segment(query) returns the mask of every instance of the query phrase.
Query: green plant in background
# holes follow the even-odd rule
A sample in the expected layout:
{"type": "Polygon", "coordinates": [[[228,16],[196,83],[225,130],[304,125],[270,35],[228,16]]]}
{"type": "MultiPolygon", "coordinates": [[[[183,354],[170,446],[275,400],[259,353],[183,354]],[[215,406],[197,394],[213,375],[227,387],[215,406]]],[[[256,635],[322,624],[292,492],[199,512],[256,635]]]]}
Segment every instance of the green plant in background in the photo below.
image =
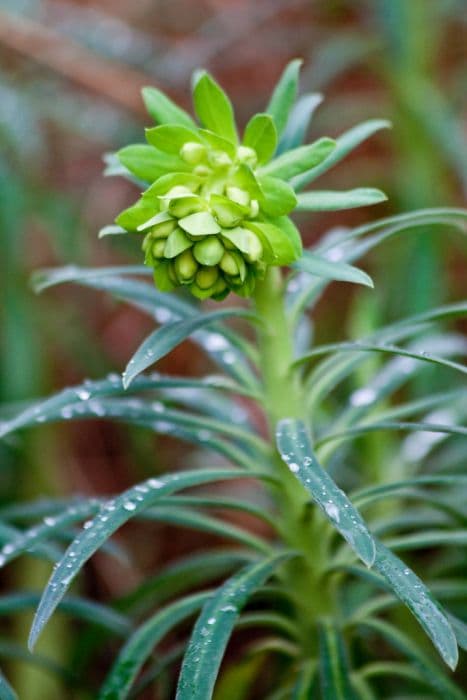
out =
{"type": "MultiPolygon", "coordinates": [[[[40,601],[30,634],[31,649],[57,607],[105,630],[82,656],[68,682],[80,697],[96,696],[89,682],[93,646],[113,635],[124,640],[97,695],[101,699],[132,697],[153,683],[157,697],[197,700],[264,697],[270,699],[412,697],[465,697],[461,689],[432,656],[429,639],[449,668],[454,669],[467,637],[457,601],[465,589],[462,558],[455,546],[467,541],[462,504],[467,480],[461,472],[465,436],[466,392],[463,386],[404,402],[390,399],[427,366],[464,376],[467,368],[452,358],[466,353],[466,339],[457,332],[436,330],[436,325],[466,317],[466,301],[437,307],[376,330],[357,341],[311,346],[308,315],[331,279],[373,286],[367,274],[350,264],[390,237],[426,225],[465,227],[467,211],[451,208],[423,210],[328,234],[311,250],[302,250],[299,235],[287,215],[293,211],[337,210],[376,203],[386,199],[377,189],[361,188],[344,192],[301,190],[387,123],[379,119],[360,124],[336,139],[300,145],[313,109],[311,101],[296,103],[299,61],[287,66],[265,111],[251,119],[239,144],[231,104],[221,88],[205,72],[194,76],[194,103],[202,128],[157,90],[146,89],[145,102],[160,126],[147,130],[148,145],[128,146],[111,159],[111,169],[149,187],[135,205],[121,214],[102,234],[142,234],[146,267],[65,268],[40,272],[34,281],[38,290],[69,281],[107,291],[153,316],[160,325],[135,352],[123,375],[85,382],[32,405],[1,423],[1,436],[38,423],[101,416],[177,437],[203,450],[203,466],[154,476],[111,498],[41,501],[1,509],[2,566],[26,552],[57,562],[40,601]],[[218,535],[237,545],[191,554],[173,563],[120,600],[106,606],[65,594],[86,561],[101,547],[114,557],[122,554],[109,539],[120,526],[132,519],[166,522],[218,535]],[[189,336],[207,353],[223,373],[197,378],[142,373],[189,336]],[[416,440],[370,474],[359,464],[359,448],[366,435],[384,431],[407,432],[416,440]],[[250,308],[225,306],[207,312],[172,288],[187,288],[195,297],[220,299],[230,291],[251,298],[250,308]],[[208,514],[221,508],[254,516],[271,528],[269,538],[208,514]],[[255,628],[254,640],[242,645],[235,662],[219,670],[229,640],[236,629],[255,628]],[[367,383],[349,395],[335,391],[366,366],[369,353],[379,353],[386,362],[370,368],[367,383]],[[229,493],[234,480],[258,482],[264,492],[264,504],[229,493]],[[249,413],[238,405],[235,396],[242,396],[268,419],[268,438],[259,432],[249,413]],[[154,658],[155,647],[179,625],[182,632],[154,658]],[[406,550],[427,583],[394,553],[406,550]],[[417,549],[434,549],[433,560],[416,560],[417,549]],[[229,492],[207,492],[205,486],[226,482],[229,492]],[[135,277],[154,273],[156,287],[135,277]],[[190,635],[182,624],[197,615],[190,635]],[[173,671],[183,656],[178,681],[173,671]],[[247,325],[232,328],[229,318],[247,325]],[[62,540],[73,540],[63,553],[62,540]],[[446,610],[434,595],[448,602],[446,610]]],[[[3,599],[4,612],[30,608],[38,602],[37,594],[19,592],[3,599]]],[[[4,682],[4,697],[14,697],[4,682]]]]}

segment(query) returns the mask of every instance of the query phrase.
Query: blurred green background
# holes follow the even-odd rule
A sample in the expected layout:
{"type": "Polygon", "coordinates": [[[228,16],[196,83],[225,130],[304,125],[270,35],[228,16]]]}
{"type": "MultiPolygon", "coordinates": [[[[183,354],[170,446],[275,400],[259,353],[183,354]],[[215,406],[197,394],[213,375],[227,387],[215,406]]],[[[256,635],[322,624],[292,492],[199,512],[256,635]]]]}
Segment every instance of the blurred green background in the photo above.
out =
{"type": "MultiPolygon", "coordinates": [[[[355,212],[319,215],[300,222],[304,238],[309,243],[334,226],[349,225],[420,207],[463,204],[467,187],[466,114],[467,18],[465,0],[257,0],[253,3],[245,0],[0,0],[0,284],[1,296],[0,397],[4,413],[21,402],[88,377],[96,378],[109,371],[119,371],[152,324],[144,316],[91,291],[66,286],[34,298],[28,283],[31,272],[39,267],[72,263],[97,266],[139,260],[140,250],[133,240],[97,240],[96,233],[136,197],[130,184],[102,176],[102,154],[142,138],[142,127],[149,124],[138,91],[147,83],[160,87],[186,106],[191,71],[200,66],[210,69],[231,94],[241,126],[252,112],[261,108],[287,60],[303,56],[302,90],[322,93],[325,99],[313,118],[312,137],[336,135],[364,119],[379,117],[392,119],[393,128],[374,137],[320,183],[320,188],[380,187],[389,194],[388,204],[355,212]]],[[[62,425],[29,432],[19,441],[0,445],[0,502],[75,492],[91,494],[116,492],[154,468],[154,438],[97,420],[83,425],[62,425]]],[[[347,330],[369,329],[376,323],[465,296],[467,268],[465,239],[445,231],[407,235],[373,253],[366,263],[376,281],[376,293],[356,295],[345,286],[333,285],[319,305],[318,323],[320,339],[342,338],[343,307],[348,310],[347,330]]],[[[162,535],[148,546],[139,545],[139,570],[119,569],[117,577],[109,562],[98,557],[88,570],[88,591],[95,597],[121,594],[149,567],[166,556],[167,548],[162,535]]],[[[50,675],[14,660],[10,676],[21,698],[61,698],[50,675]]],[[[4,573],[2,583],[9,589],[42,585],[48,568],[29,559],[4,573]]],[[[192,349],[181,349],[164,362],[163,369],[180,374],[197,374],[205,361],[192,349]]],[[[17,659],[15,643],[23,644],[30,616],[10,622],[11,649],[6,646],[2,655],[17,659]]],[[[60,619],[52,625],[41,649],[58,648],[68,632],[60,619]]],[[[172,467],[166,450],[183,450],[169,440],[158,440],[157,469],[172,467]]],[[[179,544],[172,534],[170,553],[190,545],[185,532],[179,544]]]]}

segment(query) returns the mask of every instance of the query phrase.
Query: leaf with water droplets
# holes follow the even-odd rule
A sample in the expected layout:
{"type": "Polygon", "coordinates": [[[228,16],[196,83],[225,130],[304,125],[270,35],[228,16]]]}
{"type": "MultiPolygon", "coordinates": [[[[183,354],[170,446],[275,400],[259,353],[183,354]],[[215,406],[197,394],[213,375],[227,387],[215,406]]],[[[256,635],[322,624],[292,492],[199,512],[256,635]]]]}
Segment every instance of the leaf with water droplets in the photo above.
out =
{"type": "Polygon", "coordinates": [[[456,667],[458,659],[458,653],[456,637],[448,620],[441,607],[433,597],[428,589],[412,570],[407,567],[402,561],[381,543],[377,542],[376,556],[373,568],[383,576],[396,596],[410,609],[434,644],[446,664],[452,669],[456,667]]]}
{"type": "Polygon", "coordinates": [[[194,628],[183,662],[177,689],[176,700],[209,700],[212,696],[214,685],[225,650],[240,611],[251,596],[291,554],[282,552],[256,563],[246,566],[223,584],[205,604],[194,628]]]}
{"type": "Polygon", "coordinates": [[[292,472],[323,511],[326,516],[345,539],[357,555],[368,566],[372,566],[375,556],[375,542],[365,523],[357,510],[352,504],[346,495],[334,482],[324,469],[320,466],[313,451],[307,429],[301,420],[287,419],[279,422],[276,433],[277,445],[282,458],[292,472]]]}
{"type": "Polygon", "coordinates": [[[140,670],[151,654],[158,642],[175,626],[199,610],[209,597],[210,593],[197,593],[169,605],[155,613],[134,631],[120,651],[98,695],[98,700],[122,700],[128,697],[131,687],[140,670]]]}
{"type": "Polygon", "coordinates": [[[71,582],[84,564],[115,531],[132,517],[138,515],[156,503],[162,497],[182,489],[214,481],[249,476],[239,470],[225,469],[191,471],[179,474],[171,474],[158,478],[151,478],[127,490],[114,499],[103,504],[99,512],[91,522],[90,526],[84,529],[71,544],[54,570],[42,596],[30,633],[29,646],[33,647],[40,633],[66,592],[71,582]]]}
{"type": "Polygon", "coordinates": [[[135,377],[164,356],[180,343],[196,331],[221,319],[229,317],[240,316],[251,320],[255,319],[255,315],[244,309],[231,308],[204,314],[200,314],[193,318],[184,319],[162,327],[150,334],[140,346],[129,362],[123,375],[123,381],[125,388],[129,386],[135,377]]]}

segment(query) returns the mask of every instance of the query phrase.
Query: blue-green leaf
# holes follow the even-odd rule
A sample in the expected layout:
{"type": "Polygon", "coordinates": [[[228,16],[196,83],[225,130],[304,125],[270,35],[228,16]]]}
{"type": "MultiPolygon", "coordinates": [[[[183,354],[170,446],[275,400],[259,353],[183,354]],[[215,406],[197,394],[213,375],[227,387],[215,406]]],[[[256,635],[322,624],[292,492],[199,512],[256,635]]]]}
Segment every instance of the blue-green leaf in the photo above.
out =
{"type": "Polygon", "coordinates": [[[169,605],[152,616],[133,633],[120,651],[98,695],[98,700],[121,700],[127,698],[133,683],[142,667],[149,657],[157,643],[175,626],[198,611],[206,601],[210,598],[211,594],[207,593],[198,593],[169,605]]]}
{"type": "Polygon", "coordinates": [[[350,672],[346,657],[344,641],[338,627],[328,621],[320,624],[319,628],[320,650],[320,676],[322,695],[322,700],[355,700],[355,695],[351,686],[350,677],[350,672]]]}
{"type": "Polygon", "coordinates": [[[336,164],[361,143],[381,129],[390,127],[390,121],[378,119],[373,119],[358,125],[346,132],[337,139],[335,143],[335,149],[328,155],[326,159],[315,165],[310,167],[308,171],[294,178],[292,182],[295,191],[301,190],[307,185],[336,164]]]}
{"type": "Polygon", "coordinates": [[[55,569],[43,593],[30,633],[29,645],[32,649],[43,628],[64,596],[71,582],[84,564],[115,531],[131,518],[157,503],[159,498],[182,489],[218,480],[237,478],[245,473],[237,470],[227,469],[201,470],[169,475],[159,478],[151,478],[129,489],[114,499],[104,503],[97,515],[72,543],[55,569]]]}
{"type": "Polygon", "coordinates": [[[327,473],[319,464],[313,451],[308,433],[303,422],[293,419],[287,419],[279,422],[276,434],[277,446],[282,458],[292,472],[301,483],[333,525],[367,566],[372,566],[375,558],[376,546],[373,538],[359,513],[342,490],[338,487],[327,473]]]}
{"type": "Polygon", "coordinates": [[[300,259],[295,262],[293,267],[309,274],[324,278],[330,280],[337,280],[360,284],[373,288],[373,282],[369,275],[360,269],[342,262],[334,262],[325,258],[305,250],[300,259]]]}
{"type": "Polygon", "coordinates": [[[135,377],[168,353],[181,342],[196,331],[223,318],[241,316],[253,319],[253,314],[243,309],[235,309],[231,308],[198,315],[193,318],[186,319],[161,327],[147,337],[130,360],[123,375],[123,384],[126,389],[135,377]]]}
{"type": "Polygon", "coordinates": [[[343,191],[312,191],[299,194],[297,200],[297,211],[332,211],[348,209],[376,204],[387,200],[387,196],[380,190],[373,188],[358,188],[353,190],[343,191]]]}
{"type": "Polygon", "coordinates": [[[267,113],[272,116],[279,136],[286,127],[290,112],[295,101],[298,89],[299,72],[302,63],[302,59],[295,59],[288,64],[282,74],[274,90],[266,109],[267,113]]]}
{"type": "Polygon", "coordinates": [[[0,700],[18,700],[18,697],[2,673],[0,671],[0,700]]]}
{"type": "Polygon", "coordinates": [[[240,611],[250,597],[291,554],[281,553],[245,567],[225,582],[205,605],[195,626],[184,659],[177,689],[176,700],[210,700],[224,652],[240,611]]]}
{"type": "Polygon", "coordinates": [[[447,665],[452,669],[456,668],[458,657],[457,640],[450,624],[441,607],[432,596],[430,592],[414,572],[410,569],[395,555],[378,541],[374,567],[385,579],[396,596],[409,608],[432,641],[447,665]]]}
{"type": "Polygon", "coordinates": [[[283,132],[277,150],[277,155],[301,145],[304,141],[315,109],[321,104],[323,97],[320,93],[306,94],[300,97],[290,113],[286,128],[283,132]]]}

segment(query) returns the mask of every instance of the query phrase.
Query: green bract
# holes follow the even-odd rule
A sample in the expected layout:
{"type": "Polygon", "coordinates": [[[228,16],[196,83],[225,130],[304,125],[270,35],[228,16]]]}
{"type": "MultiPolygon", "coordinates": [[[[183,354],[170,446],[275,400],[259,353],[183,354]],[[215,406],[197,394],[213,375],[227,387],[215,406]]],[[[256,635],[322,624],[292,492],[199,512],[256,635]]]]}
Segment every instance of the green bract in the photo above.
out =
{"type": "Polygon", "coordinates": [[[195,297],[222,300],[231,290],[242,296],[251,296],[258,278],[263,278],[267,267],[291,264],[302,255],[301,236],[287,215],[297,206],[297,198],[289,180],[322,162],[336,146],[334,140],[323,138],[311,145],[293,149],[274,159],[281,127],[276,117],[277,102],[285,99],[280,89],[268,113],[255,114],[246,125],[243,140],[239,143],[232,105],[223,90],[206,72],[196,74],[193,90],[193,102],[202,127],[197,126],[192,118],[156,89],[144,88],[143,95],[146,106],[159,125],[146,130],[147,145],[130,145],[117,153],[122,164],[136,177],[150,184],[137,203],[117,216],[116,223],[127,231],[144,234],[145,263],[153,268],[155,283],[164,292],[184,285],[195,297]]]}

